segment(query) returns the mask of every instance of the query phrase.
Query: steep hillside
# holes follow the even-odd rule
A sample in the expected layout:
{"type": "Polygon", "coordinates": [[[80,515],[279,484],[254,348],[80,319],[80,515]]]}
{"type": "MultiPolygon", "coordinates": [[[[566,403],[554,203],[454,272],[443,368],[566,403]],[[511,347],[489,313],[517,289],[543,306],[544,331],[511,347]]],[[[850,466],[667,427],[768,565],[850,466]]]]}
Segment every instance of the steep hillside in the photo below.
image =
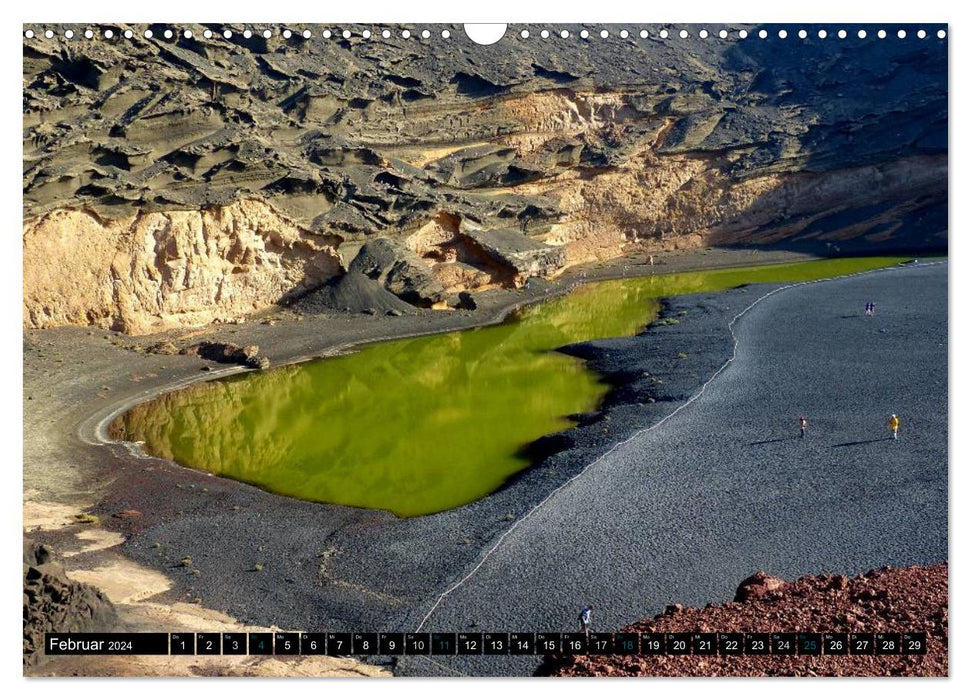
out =
{"type": "Polygon", "coordinates": [[[614,257],[634,249],[663,250],[711,245],[784,246],[823,252],[946,248],[947,134],[947,42],[936,39],[825,38],[758,39],[753,26],[747,39],[707,37],[661,39],[655,26],[647,36],[599,38],[600,27],[590,27],[591,39],[540,38],[538,26],[523,40],[516,25],[496,46],[477,46],[455,25],[444,40],[439,25],[423,40],[420,26],[363,39],[363,28],[309,27],[313,37],[264,35],[233,25],[173,27],[147,26],[101,26],[98,38],[63,38],[66,25],[24,41],[24,165],[25,327],[91,324],[137,333],[234,317],[300,296],[351,269],[363,272],[406,301],[424,307],[455,307],[461,291],[520,285],[530,276],[551,277],[578,263],[614,257]]]}

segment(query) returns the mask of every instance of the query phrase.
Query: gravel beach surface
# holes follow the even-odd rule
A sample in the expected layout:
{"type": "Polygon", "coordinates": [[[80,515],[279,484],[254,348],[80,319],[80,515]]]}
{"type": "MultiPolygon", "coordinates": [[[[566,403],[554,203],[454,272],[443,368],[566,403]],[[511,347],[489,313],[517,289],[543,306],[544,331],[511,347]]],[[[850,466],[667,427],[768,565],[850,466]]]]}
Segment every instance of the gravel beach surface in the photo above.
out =
{"type": "MultiPolygon", "coordinates": [[[[495,494],[447,513],[404,520],[385,512],[302,502],[156,459],[136,459],[119,447],[82,444],[62,426],[87,432],[90,415],[199,373],[199,358],[149,356],[124,350],[107,334],[103,352],[87,352],[100,339],[81,329],[33,332],[25,346],[25,427],[25,485],[49,500],[89,501],[104,527],[125,535],[121,553],[168,576],[173,588],[156,598],[159,603],[196,602],[250,624],[301,630],[413,631],[444,592],[475,571],[434,609],[421,631],[572,629],[581,605],[595,603],[597,629],[620,628],[677,600],[692,604],[730,598],[736,582],[758,568],[786,577],[819,570],[854,573],[885,564],[933,563],[946,558],[946,262],[926,267],[901,267],[842,280],[793,287],[764,300],[737,323],[738,358],[707,387],[702,398],[679,410],[733,353],[730,319],[779,284],[669,299],[660,322],[638,336],[587,343],[563,349],[587,360],[616,386],[598,413],[583,417],[581,426],[533,445],[537,462],[495,494]],[[886,435],[890,411],[904,421],[899,442],[866,442],[886,435]],[[662,423],[582,471],[619,441],[664,419],[662,423]],[[791,440],[800,413],[810,420],[810,435],[804,443],[791,440]],[[72,345],[81,366],[56,364],[72,345]],[[877,302],[877,317],[863,319],[863,303],[877,302]]],[[[425,319],[324,317],[217,329],[214,337],[261,345],[275,365],[345,342],[364,339],[375,321],[392,336],[402,328],[431,331],[451,325],[442,315],[425,319]]],[[[397,659],[397,674],[531,674],[540,658],[463,661],[397,659]]],[[[92,551],[72,559],[77,568],[99,567],[101,554],[92,551]]]]}
{"type": "MultiPolygon", "coordinates": [[[[596,463],[511,531],[460,586],[444,597],[424,623],[422,630],[571,630],[582,605],[596,605],[595,629],[619,629],[678,600],[691,606],[731,599],[737,581],[759,568],[789,579],[808,572],[855,573],[885,565],[931,564],[947,559],[947,264],[898,268],[789,288],[764,299],[736,322],[737,357],[706,389],[702,396],[654,429],[643,432],[596,463]],[[891,440],[886,422],[892,412],[902,417],[900,440],[891,440]],[[797,418],[804,414],[811,424],[806,438],[798,439],[797,418]],[[876,317],[863,317],[863,304],[875,300],[876,317]]],[[[406,657],[397,673],[438,674],[443,663],[462,674],[529,674],[536,666],[532,657],[436,657],[434,667],[417,657],[406,657]]],[[[751,288],[752,302],[762,290],[751,288]]]]}

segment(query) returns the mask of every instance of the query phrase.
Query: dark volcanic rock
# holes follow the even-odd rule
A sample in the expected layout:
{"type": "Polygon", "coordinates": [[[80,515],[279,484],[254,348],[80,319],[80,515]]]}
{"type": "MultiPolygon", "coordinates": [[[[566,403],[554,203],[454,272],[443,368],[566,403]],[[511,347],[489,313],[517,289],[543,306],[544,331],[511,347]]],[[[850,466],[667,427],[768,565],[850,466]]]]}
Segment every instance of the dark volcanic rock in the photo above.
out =
{"type": "MultiPolygon", "coordinates": [[[[813,25],[806,40],[759,41],[757,25],[732,26],[730,40],[659,40],[659,27],[648,27],[649,37],[598,41],[518,41],[512,38],[523,28],[538,36],[541,26],[510,26],[505,40],[487,48],[468,41],[461,26],[450,26],[451,39],[419,44],[400,37],[361,39],[362,27],[350,26],[351,39],[322,39],[323,26],[312,27],[313,38],[242,38],[243,26],[190,25],[195,37],[164,39],[161,25],[146,39],[143,26],[132,26],[134,37],[127,41],[65,42],[62,32],[71,25],[57,25],[53,39],[38,35],[24,42],[24,209],[28,218],[61,206],[91,206],[102,212],[217,205],[246,192],[277,200],[280,209],[317,228],[372,235],[417,225],[441,209],[484,223],[505,205],[521,214],[543,197],[492,191],[487,209],[476,196],[452,191],[507,187],[583,166],[588,177],[625,164],[636,153],[652,147],[660,154],[713,158],[735,180],[770,173],[832,171],[917,155],[944,154],[947,144],[946,44],[932,35],[924,40],[880,41],[871,30],[867,39],[816,40],[813,25]],[[509,144],[508,136],[545,134],[533,148],[509,144]],[[282,127],[301,130],[294,141],[273,136],[282,127]],[[425,154],[456,143],[442,155],[425,154]],[[735,39],[743,27],[753,38],[735,39]],[[214,36],[198,40],[208,26],[214,36]]],[[[129,27],[112,25],[117,36],[129,27]]],[[[575,37],[582,26],[566,26],[575,37]]]]}
{"type": "Polygon", "coordinates": [[[379,238],[366,243],[349,266],[349,273],[357,272],[377,281],[393,294],[414,305],[429,307],[443,302],[446,298],[444,287],[428,266],[414,253],[386,238],[379,238]]]}
{"type": "Polygon", "coordinates": [[[43,544],[25,541],[23,557],[23,637],[24,665],[33,666],[40,660],[43,650],[45,632],[85,632],[110,630],[116,619],[115,608],[102,592],[91,586],[76,582],[67,577],[62,566],[54,560],[54,554],[50,548],[43,544]]]}
{"type": "Polygon", "coordinates": [[[179,353],[185,355],[197,355],[202,358],[216,362],[227,364],[237,364],[256,369],[264,369],[269,367],[269,360],[265,357],[259,355],[259,347],[254,345],[242,347],[231,343],[205,341],[185,348],[179,353]]]}
{"type": "Polygon", "coordinates": [[[223,284],[251,278],[246,288],[272,281],[258,297],[225,316],[291,301],[343,272],[328,247],[365,244],[365,258],[349,265],[420,308],[442,306],[457,292],[520,284],[531,275],[551,277],[570,265],[616,257],[636,248],[665,250],[704,246],[780,246],[822,254],[947,248],[947,44],[930,24],[926,39],[880,40],[871,26],[866,38],[816,39],[819,27],[807,24],[808,39],[756,39],[761,28],[775,38],[780,26],[729,26],[730,38],[701,40],[695,25],[688,39],[660,39],[660,27],[646,26],[648,35],[590,41],[575,39],[582,28],[597,34],[603,27],[568,25],[571,41],[537,40],[541,26],[509,26],[507,38],[488,48],[469,41],[461,26],[450,26],[451,38],[404,39],[401,30],[363,40],[364,26],[348,26],[350,39],[324,39],[324,28],[336,34],[346,28],[311,26],[312,37],[243,37],[241,25],[182,26],[165,40],[166,25],[133,26],[130,41],[100,39],[108,27],[119,37],[129,25],[94,26],[99,38],[82,42],[63,39],[66,28],[80,35],[87,26],[53,25],[53,39],[38,25],[23,46],[23,194],[25,259],[39,268],[55,242],[66,246],[55,274],[25,277],[25,316],[31,326],[101,323],[133,307],[146,317],[116,328],[141,333],[158,321],[189,325],[241,295],[223,284]],[[254,232],[272,231],[267,251],[217,245],[202,274],[182,271],[185,243],[156,241],[120,224],[135,214],[206,212],[210,229],[228,216],[260,220],[270,215],[253,205],[236,215],[221,210],[249,200],[271,207],[279,221],[255,223],[254,232]],[[120,245],[96,256],[101,261],[138,253],[130,293],[109,284],[86,292],[66,314],[49,277],[72,280],[115,279],[76,251],[64,233],[83,229],[120,245]],[[209,281],[214,292],[194,298],[176,285],[159,290],[157,279],[209,281]],[[292,226],[296,242],[281,246],[276,230],[292,226]],[[167,310],[169,298],[178,298],[183,318],[167,310]],[[290,272],[280,279],[279,254],[290,272]]]}
{"type": "Polygon", "coordinates": [[[497,229],[486,231],[473,230],[463,233],[482,250],[484,255],[508,270],[511,275],[520,282],[532,276],[543,277],[550,276],[567,264],[567,256],[564,249],[533,240],[516,229],[497,229]]]}
{"type": "Polygon", "coordinates": [[[345,311],[360,313],[367,309],[372,309],[386,312],[415,313],[415,308],[400,299],[386,289],[377,281],[358,271],[352,271],[312,292],[297,302],[297,308],[312,312],[331,310],[345,311]]]}

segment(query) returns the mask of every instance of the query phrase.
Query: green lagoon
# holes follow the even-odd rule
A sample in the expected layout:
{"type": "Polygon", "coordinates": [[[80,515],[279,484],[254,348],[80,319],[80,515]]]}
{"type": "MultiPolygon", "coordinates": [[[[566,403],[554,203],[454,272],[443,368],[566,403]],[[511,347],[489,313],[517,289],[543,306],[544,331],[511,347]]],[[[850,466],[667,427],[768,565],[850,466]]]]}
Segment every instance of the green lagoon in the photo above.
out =
{"type": "Polygon", "coordinates": [[[530,465],[522,449],[537,438],[575,425],[567,416],[596,409],[609,389],[582,361],[555,351],[561,346],[593,339],[635,335],[656,318],[661,298],[726,289],[746,284],[811,280],[897,264],[904,258],[873,257],[822,260],[802,263],[672,274],[589,283],[562,297],[518,310],[502,324],[456,332],[363,345],[351,354],[204,382],[158,397],[119,416],[109,428],[113,438],[141,443],[147,453],[299,499],[387,510],[406,517],[435,513],[478,500],[499,488],[510,477],[530,465]]]}

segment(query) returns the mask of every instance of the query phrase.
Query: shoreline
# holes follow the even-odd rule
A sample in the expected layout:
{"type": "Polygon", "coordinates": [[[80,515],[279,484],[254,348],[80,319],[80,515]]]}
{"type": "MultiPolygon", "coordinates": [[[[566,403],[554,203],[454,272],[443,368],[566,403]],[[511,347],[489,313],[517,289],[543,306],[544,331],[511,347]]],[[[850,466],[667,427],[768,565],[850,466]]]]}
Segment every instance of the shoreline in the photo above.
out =
{"type": "MultiPolygon", "coordinates": [[[[921,266],[906,265],[792,287],[784,294],[774,294],[740,325],[738,358],[701,399],[659,430],[648,429],[549,502],[541,517],[494,546],[447,594],[428,609],[426,629],[468,630],[469,611],[477,611],[475,629],[568,629],[581,603],[597,603],[599,629],[620,629],[676,600],[694,606],[730,599],[734,583],[758,569],[768,570],[787,578],[824,573],[852,575],[883,566],[932,565],[947,559],[946,438],[946,414],[931,410],[946,387],[946,358],[937,341],[946,330],[946,314],[937,303],[946,284],[946,262],[921,266]],[[856,427],[872,396],[882,409],[886,396],[915,423],[907,440],[886,451],[886,438],[861,439],[856,427]],[[868,362],[851,348],[869,348],[865,354],[904,364],[917,358],[920,382],[908,384],[904,399],[892,384],[869,377],[868,362]],[[786,389],[793,383],[808,388],[798,401],[811,403],[815,438],[803,444],[777,420],[796,410],[786,389]],[[791,371],[784,359],[808,342],[822,348],[845,332],[857,337],[850,347],[791,371]],[[818,380],[823,367],[842,368],[848,356],[858,363],[853,390],[835,393],[818,380]],[[890,305],[878,325],[860,322],[861,312],[844,315],[869,288],[890,305]],[[808,301],[813,323],[793,326],[786,321],[800,299],[808,301]],[[890,535],[875,527],[892,513],[897,529],[890,535]],[[761,396],[760,401],[739,401],[739,396],[761,396]],[[772,394],[762,382],[772,376],[772,394]],[[900,277],[922,283],[900,285],[900,277]],[[499,597],[498,590],[518,593],[499,597]]],[[[474,675],[522,675],[532,672],[530,659],[500,664],[489,658],[454,658],[453,670],[474,675]]],[[[624,366],[623,354],[638,342],[599,342],[594,354],[606,362],[624,366]]],[[[421,676],[435,671],[410,656],[395,673],[421,676]]],[[[731,317],[724,300],[701,300],[698,309],[711,302],[731,317]]]]}
{"type": "MultiPolygon", "coordinates": [[[[624,269],[617,269],[624,257],[609,261],[604,271],[587,276],[585,264],[569,269],[555,280],[539,280],[540,286],[548,289],[522,298],[505,298],[492,308],[486,309],[490,315],[469,323],[459,322],[438,328],[370,335],[343,342],[324,342],[308,354],[284,357],[274,362],[270,369],[339,356],[353,352],[361,347],[382,342],[449,333],[502,324],[512,314],[523,308],[564,296],[585,284],[618,279],[632,279],[657,275],[699,272],[740,267],[762,267],[814,260],[823,260],[827,257],[804,253],[771,250],[767,251],[746,251],[762,255],[758,262],[746,264],[735,260],[708,265],[689,263],[668,268],[669,263],[647,267],[651,274],[630,274],[624,269]]],[[[167,393],[199,383],[247,372],[259,371],[239,365],[229,365],[212,369],[204,375],[190,375],[168,384],[156,386],[144,394],[128,399],[121,405],[113,406],[107,415],[95,413],[78,426],[78,437],[89,445],[114,445],[131,444],[113,440],[104,429],[117,416],[135,406],[167,393]],[[103,416],[92,426],[91,421],[99,415],[103,416]]],[[[125,336],[133,339],[148,338],[154,340],[184,333],[195,335],[202,327],[142,336],[125,336]]],[[[260,323],[260,317],[268,312],[264,312],[239,325],[250,326],[260,323]]],[[[524,290],[498,290],[502,297],[512,296],[524,290]]],[[[432,314],[458,314],[459,310],[428,312],[432,314]]],[[[220,324],[213,327],[214,334],[226,330],[220,324]]],[[[740,251],[716,250],[715,255],[724,252],[736,253],[740,251]]],[[[61,329],[43,329],[49,332],[61,329]]],[[[690,250],[681,253],[698,253],[690,250]]],[[[707,250],[699,255],[709,255],[707,250]]],[[[355,317],[361,314],[348,314],[355,317]]],[[[370,317],[374,320],[382,317],[370,317]]]]}
{"type": "MultiPolygon", "coordinates": [[[[360,528],[363,523],[371,522],[388,524],[398,531],[396,537],[405,536],[407,540],[413,543],[415,539],[413,532],[416,528],[403,525],[403,521],[397,520],[392,516],[390,520],[381,512],[370,512],[359,509],[351,509],[339,506],[329,506],[318,504],[310,504],[269,494],[236,482],[209,476],[202,472],[169,463],[156,467],[156,463],[165,461],[149,457],[138,460],[131,460],[131,456],[117,455],[115,450],[108,446],[115,458],[115,466],[119,466],[117,477],[104,492],[94,511],[105,516],[110,516],[110,511],[124,502],[135,500],[149,503],[153,499],[137,498],[131,492],[132,486],[122,484],[125,472],[148,470],[156,476],[151,479],[151,493],[164,502],[180,495],[173,485],[178,486],[179,482],[191,481],[198,484],[205,482],[207,491],[215,492],[217,483],[221,497],[232,498],[241,498],[261,507],[267,506],[266,511],[280,513],[285,512],[317,522],[321,521],[319,510],[332,510],[329,517],[322,518],[326,522],[320,532],[325,533],[324,541],[335,540],[343,544],[342,537],[347,537],[346,531],[360,528]],[[164,473],[166,478],[156,478],[164,473]]],[[[529,494],[533,494],[533,498],[551,483],[563,479],[562,465],[551,464],[542,469],[539,464],[514,477],[496,493],[478,502],[438,516],[424,516],[430,519],[435,520],[441,525],[442,521],[450,522],[457,519],[474,521],[486,512],[492,511],[493,525],[479,523],[476,529],[478,534],[473,537],[475,544],[487,542],[509,524],[501,513],[506,512],[509,504],[529,502],[530,498],[529,494]],[[486,508],[481,505],[483,501],[492,501],[492,508],[486,508]],[[462,515],[456,515],[456,511],[461,511],[462,515]]],[[[168,508],[158,509],[163,511],[168,510],[170,514],[156,513],[153,517],[148,514],[149,508],[143,507],[146,517],[138,523],[116,523],[109,520],[111,529],[120,531],[125,538],[125,543],[119,548],[112,548],[117,556],[129,558],[135,563],[146,564],[152,559],[145,556],[143,539],[147,531],[158,533],[171,531],[172,522],[177,523],[182,517],[168,508]]],[[[561,278],[540,293],[523,300],[520,295],[508,300],[504,305],[496,305],[489,310],[493,319],[491,323],[499,322],[515,309],[529,303],[534,303],[553,296],[569,292],[573,285],[566,285],[565,281],[576,283],[576,280],[565,280],[561,278]]],[[[376,612],[372,619],[383,620],[385,627],[391,619],[396,619],[403,613],[407,617],[407,610],[419,605],[423,596],[417,591],[412,591],[414,597],[408,596],[410,604],[404,598],[382,611],[376,612]],[[397,614],[391,612],[396,609],[397,614]]],[[[332,350],[336,348],[352,348],[358,345],[381,340],[372,334],[370,339],[359,337],[338,342],[330,342],[316,347],[316,353],[304,353],[303,359],[316,359],[322,351],[321,347],[328,347],[332,350]]],[[[476,314],[470,319],[466,316],[450,319],[458,322],[455,327],[444,328],[421,329],[411,335],[422,335],[430,333],[455,331],[467,323],[464,327],[486,325],[476,314]]],[[[223,370],[219,370],[200,376],[183,371],[180,381],[186,384],[227,375],[245,370],[241,368],[230,367],[223,370]]],[[[454,571],[457,564],[462,571],[461,561],[470,561],[469,552],[461,552],[457,554],[452,553],[442,565],[443,582],[450,578],[446,572],[448,569],[454,571]]],[[[146,394],[150,392],[161,393],[172,390],[171,384],[158,382],[147,390],[128,397],[128,402],[138,397],[139,401],[147,400],[146,394]]],[[[173,590],[169,597],[178,596],[177,591],[182,591],[188,587],[191,593],[195,593],[195,587],[182,581],[178,574],[169,574],[173,580],[173,590]]],[[[362,592],[353,593],[363,584],[352,580],[355,578],[367,582],[367,576],[359,577],[350,577],[345,581],[343,575],[335,578],[350,586],[350,598],[362,592]]],[[[668,396],[657,405],[652,406],[646,413],[653,415],[663,406],[670,406],[669,402],[678,400],[677,392],[668,391],[668,396]]],[[[216,590],[204,592],[207,602],[210,595],[215,595],[215,600],[225,599],[232,588],[216,586],[216,590]],[[225,592],[219,593],[220,587],[225,592]]],[[[603,275],[584,279],[583,281],[595,281],[625,276],[623,271],[615,268],[603,275]]],[[[287,355],[274,354],[270,348],[271,355],[274,359],[274,365],[299,361],[299,354],[291,353],[292,358],[289,362],[279,359],[287,355]]],[[[580,445],[579,452],[596,451],[602,447],[597,444],[600,440],[580,445]]],[[[347,541],[348,550],[356,546],[365,546],[364,541],[352,535],[347,541]]],[[[428,591],[437,585],[434,580],[438,577],[427,578],[418,588],[428,591]]],[[[588,425],[579,426],[573,430],[593,432],[590,428],[599,429],[599,421],[588,425]]],[[[200,503],[201,509],[193,517],[206,518],[207,507],[200,503]]],[[[687,270],[668,267],[657,273],[679,272],[687,270]]],[[[741,266],[738,262],[733,260],[727,264],[711,267],[730,267],[741,266]]],[[[145,360],[146,356],[125,352],[134,359],[145,360]]],[[[772,260],[771,263],[791,262],[793,258],[772,260]]],[[[90,446],[104,455],[104,446],[90,446]]],[[[125,409],[116,406],[113,410],[115,415],[125,409]]],[[[242,535],[237,526],[232,528],[238,536],[242,535]]],[[[334,556],[335,560],[344,556],[347,550],[341,550],[340,557],[334,556]]],[[[81,436],[81,426],[75,434],[76,438],[81,436]]],[[[230,581],[239,577],[231,575],[226,578],[230,581]]],[[[177,359],[165,356],[164,360],[172,361],[177,359]]],[[[318,609],[324,604],[320,603],[312,606],[318,609]]],[[[159,562],[154,562],[154,568],[159,569],[159,562]]],[[[719,296],[729,294],[725,292],[717,292],[719,296]]],[[[245,621],[246,613],[238,618],[245,621]]],[[[199,361],[196,357],[193,364],[198,365],[199,361]]],[[[233,559],[224,555],[220,559],[233,559]]],[[[805,259],[805,256],[797,256],[796,259],[805,259]]],[[[349,628],[357,626],[352,621],[349,628]]],[[[102,416],[106,407],[101,406],[102,416]]],[[[610,395],[615,392],[616,388],[611,390],[610,395]]],[[[103,418],[99,423],[103,423],[107,420],[103,418]]],[[[441,537],[441,527],[437,531],[441,537]]],[[[574,459],[581,455],[573,454],[574,459]]],[[[390,543],[394,545],[395,536],[390,543]]],[[[186,358],[177,358],[180,362],[186,358]]],[[[544,464],[548,459],[540,460],[544,464]]],[[[254,326],[260,321],[253,321],[254,326]]],[[[643,276],[627,274],[626,276],[643,276]]],[[[672,328],[664,328],[670,332],[672,328]]],[[[392,593],[391,598],[397,598],[392,593]]],[[[337,618],[333,621],[339,624],[337,618]]],[[[229,562],[225,562],[219,569],[229,562]]],[[[218,606],[225,607],[225,603],[218,606]]],[[[403,337],[399,335],[392,337],[403,337]]]]}

